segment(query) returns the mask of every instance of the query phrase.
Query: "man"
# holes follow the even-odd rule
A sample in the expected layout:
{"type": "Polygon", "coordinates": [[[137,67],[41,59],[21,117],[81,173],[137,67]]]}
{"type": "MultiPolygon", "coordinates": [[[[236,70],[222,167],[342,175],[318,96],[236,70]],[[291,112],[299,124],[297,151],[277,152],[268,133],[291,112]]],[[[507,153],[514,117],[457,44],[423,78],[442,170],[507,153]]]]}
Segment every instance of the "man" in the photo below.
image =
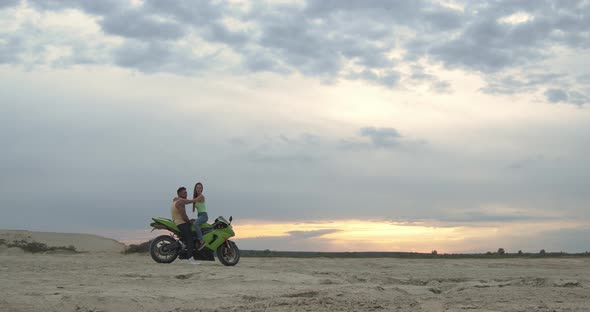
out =
{"type": "Polygon", "coordinates": [[[185,209],[185,205],[196,203],[197,199],[189,200],[187,198],[187,192],[185,187],[180,187],[177,191],[177,197],[174,198],[171,207],[172,220],[176,224],[180,231],[181,236],[184,240],[187,245],[187,249],[189,257],[188,262],[192,264],[200,264],[193,259],[194,241],[193,235],[191,231],[191,222],[186,213],[185,209]]]}

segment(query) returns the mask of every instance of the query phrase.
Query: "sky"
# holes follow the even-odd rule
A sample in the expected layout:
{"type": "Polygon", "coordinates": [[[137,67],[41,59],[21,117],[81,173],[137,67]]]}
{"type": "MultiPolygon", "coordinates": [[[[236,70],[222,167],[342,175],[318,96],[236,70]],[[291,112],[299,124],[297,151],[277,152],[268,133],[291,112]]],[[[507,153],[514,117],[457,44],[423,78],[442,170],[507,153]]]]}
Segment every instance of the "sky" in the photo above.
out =
{"type": "Polygon", "coordinates": [[[237,244],[244,249],[352,251],[486,252],[503,248],[507,251],[588,251],[590,230],[590,162],[590,1],[500,0],[496,1],[340,0],[220,1],[158,0],[0,0],[0,228],[42,231],[95,233],[128,242],[144,241],[164,232],[149,232],[150,217],[167,216],[177,188],[202,181],[210,218],[233,215],[237,244]]]}

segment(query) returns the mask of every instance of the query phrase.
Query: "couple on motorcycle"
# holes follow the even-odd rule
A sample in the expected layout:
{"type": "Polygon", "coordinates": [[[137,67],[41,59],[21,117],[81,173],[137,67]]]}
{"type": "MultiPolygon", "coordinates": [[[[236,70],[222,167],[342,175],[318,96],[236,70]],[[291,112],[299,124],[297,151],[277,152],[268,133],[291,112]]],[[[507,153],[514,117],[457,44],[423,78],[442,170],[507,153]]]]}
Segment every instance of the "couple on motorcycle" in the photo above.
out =
{"type": "MultiPolygon", "coordinates": [[[[194,238],[191,229],[191,225],[194,224],[197,239],[199,243],[197,250],[202,250],[205,246],[200,225],[208,221],[208,215],[206,211],[205,198],[203,194],[203,184],[199,182],[195,184],[192,200],[187,199],[188,192],[184,186],[177,189],[177,196],[173,200],[171,207],[172,220],[177,226],[183,239],[184,239],[187,246],[187,251],[189,255],[193,255],[194,245],[194,238]],[[189,219],[186,213],[185,206],[189,204],[193,204],[193,212],[197,211],[197,219],[193,220],[189,219]]],[[[191,257],[189,257],[189,263],[194,264],[199,264],[191,257]]]]}

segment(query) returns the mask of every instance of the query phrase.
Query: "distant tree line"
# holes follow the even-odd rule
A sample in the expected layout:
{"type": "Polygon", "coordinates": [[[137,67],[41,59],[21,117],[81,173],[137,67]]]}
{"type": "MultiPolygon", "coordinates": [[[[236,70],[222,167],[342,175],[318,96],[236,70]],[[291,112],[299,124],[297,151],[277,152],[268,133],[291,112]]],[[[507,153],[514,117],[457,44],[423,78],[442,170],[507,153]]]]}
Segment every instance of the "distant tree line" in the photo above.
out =
{"type": "MultiPolygon", "coordinates": [[[[441,258],[500,258],[523,257],[555,257],[578,256],[590,256],[590,252],[578,253],[552,252],[546,252],[544,248],[537,253],[525,253],[520,250],[516,253],[507,253],[504,248],[500,248],[495,252],[456,254],[449,254],[445,253],[441,254],[436,250],[433,250],[429,253],[407,252],[315,252],[293,251],[272,251],[268,249],[262,250],[240,250],[241,257],[281,257],[304,258],[315,258],[319,257],[332,258],[414,258],[418,259],[441,258]]],[[[142,243],[129,245],[123,253],[127,254],[138,253],[148,253],[151,241],[147,241],[142,243]]]]}
{"type": "Polygon", "coordinates": [[[532,258],[539,257],[547,257],[590,256],[590,252],[578,253],[552,252],[547,252],[543,249],[538,253],[525,253],[520,250],[516,253],[507,253],[502,247],[496,252],[477,253],[455,254],[440,254],[437,250],[433,250],[429,253],[407,252],[310,252],[288,251],[272,251],[268,249],[264,250],[241,250],[241,257],[281,257],[304,258],[314,258],[318,257],[333,258],[402,258],[419,259],[442,258],[499,258],[528,257],[532,258]]]}

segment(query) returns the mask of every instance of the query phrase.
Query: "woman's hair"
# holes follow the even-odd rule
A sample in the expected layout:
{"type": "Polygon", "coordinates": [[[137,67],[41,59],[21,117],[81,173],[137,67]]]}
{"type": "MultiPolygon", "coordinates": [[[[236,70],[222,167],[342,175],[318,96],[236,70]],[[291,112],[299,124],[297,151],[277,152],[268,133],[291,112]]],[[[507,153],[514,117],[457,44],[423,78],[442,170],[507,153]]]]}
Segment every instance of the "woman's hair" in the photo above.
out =
{"type": "Polygon", "coordinates": [[[203,184],[201,182],[197,182],[194,187],[193,198],[196,198],[197,196],[197,186],[200,185],[203,189],[203,184]]]}

